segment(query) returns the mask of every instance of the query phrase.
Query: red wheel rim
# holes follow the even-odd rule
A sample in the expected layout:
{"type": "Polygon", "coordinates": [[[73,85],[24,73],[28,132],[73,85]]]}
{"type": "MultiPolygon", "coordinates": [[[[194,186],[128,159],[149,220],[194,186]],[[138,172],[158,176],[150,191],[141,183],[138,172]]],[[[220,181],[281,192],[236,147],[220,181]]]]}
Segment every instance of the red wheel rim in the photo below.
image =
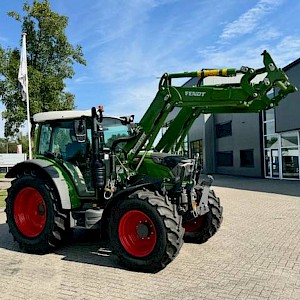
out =
{"type": "Polygon", "coordinates": [[[17,226],[21,233],[27,237],[33,238],[39,235],[43,230],[45,226],[46,222],[46,218],[47,214],[46,207],[44,200],[40,193],[34,188],[30,187],[26,187],[19,192],[16,197],[14,203],[14,216],[15,222],[17,226]]]}
{"type": "Polygon", "coordinates": [[[185,232],[194,232],[196,231],[202,226],[203,222],[203,216],[198,216],[200,217],[196,217],[196,218],[189,221],[184,224],[183,225],[184,229],[185,227],[185,232]]]}
{"type": "Polygon", "coordinates": [[[118,231],[120,241],[126,251],[133,256],[138,257],[144,257],[150,254],[153,250],[156,244],[157,239],[157,235],[156,230],[154,224],[150,218],[146,214],[141,211],[137,210],[129,211],[123,215],[120,221],[118,231]]]}

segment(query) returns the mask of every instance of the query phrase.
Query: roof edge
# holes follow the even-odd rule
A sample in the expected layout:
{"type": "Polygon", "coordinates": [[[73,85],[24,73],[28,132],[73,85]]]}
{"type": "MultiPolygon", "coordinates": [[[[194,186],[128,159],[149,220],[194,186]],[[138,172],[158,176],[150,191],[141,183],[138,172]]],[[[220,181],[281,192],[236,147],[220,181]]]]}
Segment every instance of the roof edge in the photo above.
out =
{"type": "Polygon", "coordinates": [[[286,71],[291,68],[294,67],[294,66],[299,64],[300,62],[300,58],[299,58],[294,61],[290,63],[281,69],[284,71],[286,71]]]}

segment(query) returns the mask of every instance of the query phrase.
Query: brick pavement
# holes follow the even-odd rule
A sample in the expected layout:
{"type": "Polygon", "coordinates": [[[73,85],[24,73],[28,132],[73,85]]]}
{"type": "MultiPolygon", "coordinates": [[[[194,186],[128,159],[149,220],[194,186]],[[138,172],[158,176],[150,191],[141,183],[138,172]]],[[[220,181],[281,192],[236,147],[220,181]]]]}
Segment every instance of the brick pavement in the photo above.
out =
{"type": "Polygon", "coordinates": [[[224,221],[218,233],[204,245],[184,244],[179,256],[161,272],[154,274],[132,272],[124,269],[118,263],[118,259],[108,251],[106,243],[89,238],[81,231],[76,231],[71,243],[54,253],[40,256],[22,253],[9,235],[4,213],[0,213],[0,299],[147,299],[151,300],[158,299],[268,299],[273,300],[300,299],[300,182],[289,182],[217,176],[214,188],[224,207],[224,221]]]}

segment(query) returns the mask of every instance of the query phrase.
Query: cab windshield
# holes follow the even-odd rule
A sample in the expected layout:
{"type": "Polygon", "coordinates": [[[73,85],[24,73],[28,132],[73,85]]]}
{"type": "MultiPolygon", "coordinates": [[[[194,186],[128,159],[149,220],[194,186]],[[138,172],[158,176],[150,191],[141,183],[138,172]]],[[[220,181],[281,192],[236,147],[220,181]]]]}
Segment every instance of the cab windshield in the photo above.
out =
{"type": "MultiPolygon", "coordinates": [[[[55,156],[66,160],[75,155],[76,150],[82,153],[82,155],[86,155],[91,149],[92,138],[91,119],[87,117],[86,121],[87,131],[87,137],[85,142],[78,142],[75,135],[73,121],[67,120],[53,121],[41,124],[38,148],[38,154],[43,155],[51,153],[55,156]],[[71,149],[76,149],[72,152],[71,149]]],[[[130,131],[128,125],[123,125],[119,119],[110,117],[103,117],[102,127],[104,132],[105,148],[110,148],[114,140],[121,137],[126,137],[130,135],[130,131]]]]}

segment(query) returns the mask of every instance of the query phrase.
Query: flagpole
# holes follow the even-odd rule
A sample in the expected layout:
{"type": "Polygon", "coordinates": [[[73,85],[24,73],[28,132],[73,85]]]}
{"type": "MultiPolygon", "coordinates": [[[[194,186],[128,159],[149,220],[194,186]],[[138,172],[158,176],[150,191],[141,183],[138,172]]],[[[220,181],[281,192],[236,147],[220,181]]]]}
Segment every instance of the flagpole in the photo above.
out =
{"type": "MultiPolygon", "coordinates": [[[[29,159],[32,159],[32,151],[31,134],[31,130],[30,113],[29,101],[28,84],[28,75],[26,78],[26,97],[27,115],[28,133],[28,137],[29,155],[29,159]]],[[[25,35],[26,37],[26,34],[25,35]]]]}
{"type": "MultiPolygon", "coordinates": [[[[32,159],[32,151],[31,134],[31,130],[30,113],[29,98],[28,87],[28,83],[27,64],[27,60],[26,41],[26,33],[22,33],[22,47],[21,60],[22,61],[23,58],[23,64],[25,64],[26,71],[25,78],[25,91],[26,97],[27,115],[28,133],[28,137],[29,155],[29,159],[32,159]]],[[[22,62],[21,62],[21,66],[22,66],[22,62]]]]}

